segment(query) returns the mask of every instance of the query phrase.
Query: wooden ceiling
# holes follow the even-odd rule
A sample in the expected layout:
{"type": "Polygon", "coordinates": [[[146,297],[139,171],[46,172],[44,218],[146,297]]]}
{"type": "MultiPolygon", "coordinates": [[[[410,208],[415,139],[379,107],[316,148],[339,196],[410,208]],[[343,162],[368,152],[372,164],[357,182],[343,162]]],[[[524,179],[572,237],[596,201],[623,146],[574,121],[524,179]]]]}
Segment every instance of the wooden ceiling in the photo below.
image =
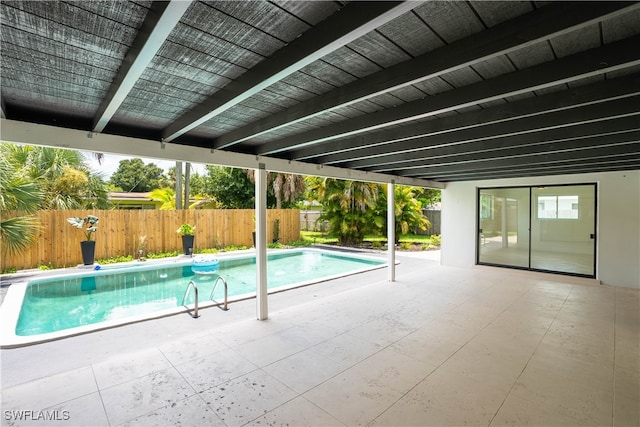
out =
{"type": "Polygon", "coordinates": [[[403,2],[257,1],[69,1],[1,1],[1,88],[2,114],[6,119],[296,161],[440,182],[640,169],[640,6],[638,2],[421,1],[403,2]]]}

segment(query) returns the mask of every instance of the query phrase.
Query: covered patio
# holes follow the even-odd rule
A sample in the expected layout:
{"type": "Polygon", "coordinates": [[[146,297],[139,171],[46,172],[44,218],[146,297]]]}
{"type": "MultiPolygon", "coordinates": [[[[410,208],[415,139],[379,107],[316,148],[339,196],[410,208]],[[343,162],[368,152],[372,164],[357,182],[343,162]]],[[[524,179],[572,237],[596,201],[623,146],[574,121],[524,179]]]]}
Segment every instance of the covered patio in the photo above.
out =
{"type": "MultiPolygon", "coordinates": [[[[21,349],[2,350],[2,406],[4,411],[58,411],[56,425],[265,425],[639,425],[640,351],[640,168],[640,4],[636,2],[234,2],[184,1],[52,2],[2,1],[1,137],[3,141],[258,169],[258,255],[264,256],[264,172],[273,171],[443,189],[442,262],[397,255],[401,263],[385,277],[371,272],[269,297],[269,316],[265,298],[233,305],[229,314],[208,309],[198,321],[182,315],[21,349]],[[595,280],[477,266],[477,187],[558,185],[598,183],[595,280]]],[[[16,420],[22,412],[3,412],[2,425],[33,425],[32,420],[16,420]]]]}
{"type": "Polygon", "coordinates": [[[38,425],[342,425],[616,425],[637,425],[640,421],[638,407],[638,291],[601,285],[585,279],[501,269],[445,267],[432,254],[400,255],[395,284],[390,284],[375,271],[270,296],[271,312],[269,321],[253,321],[254,301],[234,303],[228,313],[214,308],[204,310],[196,321],[185,314],[25,348],[1,351],[3,425],[34,425],[30,419],[17,420],[14,411],[43,411],[44,416],[57,416],[60,421],[37,421],[38,425]]]}

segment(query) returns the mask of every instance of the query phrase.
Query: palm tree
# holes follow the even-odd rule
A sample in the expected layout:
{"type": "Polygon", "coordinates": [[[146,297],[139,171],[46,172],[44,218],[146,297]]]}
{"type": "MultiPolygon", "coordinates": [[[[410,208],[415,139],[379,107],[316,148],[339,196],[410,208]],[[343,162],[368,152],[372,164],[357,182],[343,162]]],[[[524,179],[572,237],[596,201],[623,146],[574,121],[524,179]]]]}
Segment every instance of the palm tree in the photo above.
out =
{"type": "MultiPolygon", "coordinates": [[[[400,235],[409,233],[413,229],[418,228],[422,230],[426,230],[432,226],[429,220],[423,216],[421,203],[416,199],[416,192],[420,192],[419,188],[403,186],[395,186],[394,192],[395,239],[398,244],[400,235]]],[[[386,212],[387,210],[387,199],[386,184],[384,184],[378,200],[377,214],[377,223],[383,225],[383,230],[386,234],[387,230],[386,212]]]]}
{"type": "Polygon", "coordinates": [[[10,161],[10,157],[6,155],[6,149],[5,145],[0,145],[0,211],[19,211],[18,215],[7,217],[6,212],[0,220],[0,239],[2,251],[11,254],[18,253],[28,248],[36,239],[40,230],[40,225],[37,218],[34,214],[40,205],[42,194],[38,186],[22,175],[19,167],[14,163],[10,161]]]}
{"type": "MultiPolygon", "coordinates": [[[[267,172],[267,181],[271,186],[274,195],[276,199],[276,209],[282,209],[282,202],[293,202],[306,191],[306,184],[303,176],[294,174],[287,174],[272,172],[267,172]]],[[[246,171],[252,183],[255,182],[255,172],[252,168],[246,171]]]]}
{"type": "Polygon", "coordinates": [[[21,146],[10,144],[3,144],[3,152],[20,171],[25,178],[39,186],[43,195],[40,207],[44,209],[71,209],[94,208],[104,209],[108,207],[108,196],[101,177],[91,172],[84,162],[84,156],[79,151],[30,146],[21,146]]]}
{"type": "Polygon", "coordinates": [[[338,237],[340,244],[358,244],[362,242],[366,233],[375,231],[375,210],[379,189],[378,184],[365,182],[340,180],[329,178],[310,177],[308,181],[309,187],[309,194],[323,205],[323,213],[318,220],[327,220],[329,224],[329,232],[338,237]]]}
{"type": "Polygon", "coordinates": [[[305,192],[306,188],[305,182],[303,176],[294,174],[275,173],[273,177],[272,186],[276,200],[276,209],[282,209],[282,201],[289,202],[293,202],[301,195],[305,192]]]}
{"type": "Polygon", "coordinates": [[[160,207],[161,210],[176,210],[176,204],[175,191],[170,188],[164,188],[162,189],[155,189],[149,193],[149,197],[155,201],[159,201],[163,203],[160,207]]]}

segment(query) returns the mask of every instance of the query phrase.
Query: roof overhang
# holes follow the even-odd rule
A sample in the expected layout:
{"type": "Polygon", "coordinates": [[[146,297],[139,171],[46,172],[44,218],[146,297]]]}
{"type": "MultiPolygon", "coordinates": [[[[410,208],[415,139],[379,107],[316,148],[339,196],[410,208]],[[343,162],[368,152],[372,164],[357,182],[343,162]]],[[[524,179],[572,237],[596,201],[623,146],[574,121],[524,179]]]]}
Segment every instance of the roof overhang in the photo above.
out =
{"type": "Polygon", "coordinates": [[[640,169],[640,2],[593,1],[585,2],[476,2],[448,1],[364,2],[125,1],[82,2],[3,0],[0,4],[2,31],[0,96],[2,121],[1,140],[24,139],[16,142],[251,168],[263,165],[271,170],[437,187],[453,181],[640,169]]]}

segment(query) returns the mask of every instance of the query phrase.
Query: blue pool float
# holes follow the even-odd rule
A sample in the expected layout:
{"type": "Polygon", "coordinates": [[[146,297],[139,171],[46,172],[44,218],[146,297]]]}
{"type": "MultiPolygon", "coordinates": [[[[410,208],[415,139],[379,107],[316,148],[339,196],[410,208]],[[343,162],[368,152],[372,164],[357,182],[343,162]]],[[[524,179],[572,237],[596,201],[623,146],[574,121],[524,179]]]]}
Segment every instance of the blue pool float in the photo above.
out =
{"type": "Polygon", "coordinates": [[[216,274],[219,269],[219,262],[218,258],[212,255],[199,255],[194,258],[193,263],[191,268],[193,273],[206,275],[207,274],[216,274]]]}

